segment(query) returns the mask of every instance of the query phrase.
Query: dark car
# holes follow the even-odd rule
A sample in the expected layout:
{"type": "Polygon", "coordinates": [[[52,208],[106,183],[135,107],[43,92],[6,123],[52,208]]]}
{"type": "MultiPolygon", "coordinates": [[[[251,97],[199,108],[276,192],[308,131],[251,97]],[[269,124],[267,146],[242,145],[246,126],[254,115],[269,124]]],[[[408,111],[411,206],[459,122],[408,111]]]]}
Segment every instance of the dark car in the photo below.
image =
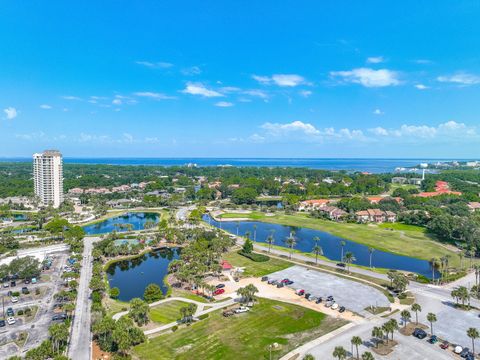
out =
{"type": "Polygon", "coordinates": [[[3,320],[0,320],[0,327],[5,327],[6,325],[6,324],[5,320],[1,319],[3,320]]]}
{"type": "Polygon", "coordinates": [[[440,348],[444,349],[444,350],[448,349],[450,344],[449,343],[448,341],[444,341],[440,344],[440,348]]]}
{"type": "Polygon", "coordinates": [[[432,335],[428,341],[429,343],[434,344],[438,342],[438,337],[436,335],[432,335]]]}
{"type": "Polygon", "coordinates": [[[285,284],[287,285],[291,285],[295,282],[291,280],[290,280],[285,284]]]}
{"type": "Polygon", "coordinates": [[[305,293],[304,297],[308,300],[312,294],[310,293],[305,293]]]}
{"type": "Polygon", "coordinates": [[[30,292],[27,287],[22,287],[22,290],[21,290],[23,294],[29,294],[30,292]]]}
{"type": "Polygon", "coordinates": [[[9,307],[6,312],[7,316],[9,316],[10,317],[15,315],[13,308],[9,307]]]}
{"type": "Polygon", "coordinates": [[[469,352],[465,358],[467,360],[475,360],[475,357],[473,353],[471,351],[470,354],[469,352]]]}
{"type": "Polygon", "coordinates": [[[24,282],[26,284],[30,284],[30,279],[25,279],[24,282]]]}
{"type": "Polygon", "coordinates": [[[277,282],[277,281],[273,279],[269,279],[267,280],[268,284],[272,284],[277,282]]]}
{"type": "Polygon", "coordinates": [[[323,301],[322,297],[318,297],[316,301],[316,304],[318,304],[322,302],[323,301]]]}
{"type": "Polygon", "coordinates": [[[283,282],[279,282],[277,285],[277,288],[283,288],[284,287],[284,283],[283,282]]]}
{"type": "Polygon", "coordinates": [[[215,288],[220,289],[225,287],[225,284],[219,284],[215,286],[217,287],[215,288]]]}
{"type": "Polygon", "coordinates": [[[264,282],[269,280],[268,276],[263,276],[261,279],[262,282],[264,282]]]}
{"type": "Polygon", "coordinates": [[[328,301],[333,301],[334,299],[334,297],[333,296],[329,296],[325,299],[328,301]]]}
{"type": "Polygon", "coordinates": [[[467,358],[467,357],[470,353],[470,351],[468,347],[464,347],[466,348],[463,348],[461,353],[460,354],[461,357],[463,358],[467,358]]]}
{"type": "Polygon", "coordinates": [[[342,306],[339,308],[339,312],[342,313],[346,311],[344,310],[346,310],[344,306],[342,306]]]}
{"type": "Polygon", "coordinates": [[[10,284],[11,287],[15,287],[16,285],[16,281],[11,281],[10,284]]]}
{"type": "Polygon", "coordinates": [[[65,320],[67,317],[65,313],[60,314],[55,315],[52,317],[52,321],[54,321],[65,320]]]}
{"type": "Polygon", "coordinates": [[[344,268],[346,267],[346,264],[344,263],[337,263],[336,266],[344,268]]]}
{"type": "Polygon", "coordinates": [[[418,338],[419,339],[424,339],[427,335],[427,333],[423,330],[419,328],[416,328],[413,333],[412,335],[418,338]]]}

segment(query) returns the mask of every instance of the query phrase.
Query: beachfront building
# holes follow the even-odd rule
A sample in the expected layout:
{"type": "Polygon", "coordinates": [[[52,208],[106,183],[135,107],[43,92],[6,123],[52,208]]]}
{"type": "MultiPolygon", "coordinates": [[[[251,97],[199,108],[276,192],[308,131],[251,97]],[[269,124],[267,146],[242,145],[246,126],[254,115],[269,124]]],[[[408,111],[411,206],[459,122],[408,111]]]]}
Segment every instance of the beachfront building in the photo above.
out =
{"type": "Polygon", "coordinates": [[[42,153],[37,153],[33,155],[34,190],[42,205],[46,206],[51,205],[55,208],[58,208],[63,201],[64,197],[63,190],[63,159],[61,153],[56,150],[47,150],[42,153]]]}

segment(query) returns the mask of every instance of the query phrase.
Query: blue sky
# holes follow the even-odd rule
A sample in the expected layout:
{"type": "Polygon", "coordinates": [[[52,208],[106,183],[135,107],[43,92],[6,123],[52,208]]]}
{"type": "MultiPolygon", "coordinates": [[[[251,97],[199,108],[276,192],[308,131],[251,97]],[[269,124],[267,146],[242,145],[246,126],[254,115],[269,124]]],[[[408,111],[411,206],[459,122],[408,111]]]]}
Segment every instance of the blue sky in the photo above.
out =
{"type": "Polygon", "coordinates": [[[475,1],[305,1],[92,1],[78,2],[52,1],[2,2],[0,16],[0,156],[27,156],[46,148],[57,148],[70,157],[401,157],[476,157],[480,148],[480,4],[475,1]]]}

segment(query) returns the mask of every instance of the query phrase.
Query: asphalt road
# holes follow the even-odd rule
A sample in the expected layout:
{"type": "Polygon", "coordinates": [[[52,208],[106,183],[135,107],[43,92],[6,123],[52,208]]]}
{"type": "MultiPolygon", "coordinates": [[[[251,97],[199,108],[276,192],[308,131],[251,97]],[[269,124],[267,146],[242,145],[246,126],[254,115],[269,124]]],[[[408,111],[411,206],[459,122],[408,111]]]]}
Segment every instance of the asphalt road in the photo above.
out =
{"type": "Polygon", "coordinates": [[[90,237],[85,237],[84,242],[84,247],[81,272],[79,281],[78,294],[69,347],[68,357],[77,360],[91,360],[91,333],[90,329],[91,323],[91,301],[89,285],[92,274],[92,250],[94,241],[98,240],[100,238],[90,237]]]}

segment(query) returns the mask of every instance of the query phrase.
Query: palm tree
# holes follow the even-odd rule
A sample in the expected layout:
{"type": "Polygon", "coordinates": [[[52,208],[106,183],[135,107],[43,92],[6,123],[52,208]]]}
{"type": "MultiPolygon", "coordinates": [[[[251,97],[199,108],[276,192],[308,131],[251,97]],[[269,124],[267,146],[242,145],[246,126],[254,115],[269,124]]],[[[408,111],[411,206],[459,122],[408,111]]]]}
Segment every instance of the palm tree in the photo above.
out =
{"type": "Polygon", "coordinates": [[[416,325],[418,325],[418,312],[421,312],[422,310],[421,305],[417,303],[413,303],[415,304],[412,304],[411,310],[415,312],[416,316],[416,325]]]}
{"type": "Polygon", "coordinates": [[[374,248],[370,247],[368,248],[369,256],[369,267],[372,268],[372,257],[373,253],[375,250],[374,248]]]}
{"type": "Polygon", "coordinates": [[[463,270],[463,264],[464,254],[462,250],[458,255],[459,255],[460,263],[460,269],[463,270]]]}
{"type": "Polygon", "coordinates": [[[392,337],[392,341],[393,341],[394,333],[394,331],[398,329],[399,327],[397,321],[394,319],[390,319],[387,323],[389,327],[390,332],[392,337]]]}
{"type": "Polygon", "coordinates": [[[316,255],[315,256],[316,264],[318,264],[318,257],[319,255],[323,255],[323,250],[321,246],[317,245],[315,245],[312,250],[312,253],[316,255]]]}
{"type": "Polygon", "coordinates": [[[480,335],[479,331],[475,328],[472,327],[467,330],[467,336],[472,339],[472,351],[474,355],[475,353],[475,339],[478,339],[480,336],[480,335]]]}
{"type": "Polygon", "coordinates": [[[430,261],[432,269],[432,283],[435,283],[435,269],[438,259],[434,257],[430,259],[430,261]]]}
{"type": "Polygon", "coordinates": [[[306,354],[302,359],[303,360],[315,360],[315,357],[314,356],[310,354],[306,354]]]}
{"type": "Polygon", "coordinates": [[[373,353],[366,351],[368,352],[363,353],[362,356],[362,360],[375,360],[372,354],[373,353]]]}
{"type": "Polygon", "coordinates": [[[362,339],[358,336],[354,336],[353,338],[352,336],[351,342],[352,346],[355,346],[356,348],[356,356],[357,360],[359,359],[359,353],[358,346],[362,344],[362,339]]]}
{"type": "Polygon", "coordinates": [[[296,244],[296,240],[292,232],[289,237],[285,240],[285,242],[288,246],[290,248],[290,252],[289,257],[291,260],[292,253],[294,248],[296,244]]]}
{"type": "Polygon", "coordinates": [[[340,261],[343,262],[344,260],[344,247],[346,244],[346,242],[342,240],[340,243],[341,247],[341,257],[340,261]]]}
{"type": "Polygon", "coordinates": [[[433,328],[433,323],[437,321],[437,318],[435,314],[433,313],[428,313],[427,316],[427,321],[429,321],[431,326],[431,335],[434,335],[433,328]]]}
{"type": "Polygon", "coordinates": [[[337,360],[342,360],[346,359],[347,355],[347,351],[341,346],[336,346],[333,352],[333,356],[337,358],[339,359],[337,360]]]}
{"type": "Polygon", "coordinates": [[[400,315],[404,324],[404,327],[405,329],[408,322],[411,318],[411,314],[408,310],[404,310],[402,311],[401,311],[400,315]]]}
{"type": "Polygon", "coordinates": [[[372,336],[376,339],[375,344],[376,342],[376,347],[378,347],[378,344],[383,337],[384,333],[382,328],[377,326],[373,328],[372,332],[372,336]]]}
{"type": "Polygon", "coordinates": [[[387,323],[384,323],[381,328],[385,337],[387,345],[388,345],[389,341],[389,334],[391,329],[391,325],[388,321],[387,323]]]}
{"type": "Polygon", "coordinates": [[[268,244],[269,245],[268,250],[269,254],[271,251],[271,247],[275,240],[274,239],[273,235],[269,235],[266,240],[266,241],[268,244]]]}
{"type": "Polygon", "coordinates": [[[256,234],[257,226],[255,223],[253,226],[254,232],[254,236],[253,241],[256,242],[256,234]]]}
{"type": "Polygon", "coordinates": [[[347,251],[343,260],[347,265],[347,270],[349,273],[350,265],[350,264],[356,261],[356,259],[353,253],[349,251],[347,251]]]}

